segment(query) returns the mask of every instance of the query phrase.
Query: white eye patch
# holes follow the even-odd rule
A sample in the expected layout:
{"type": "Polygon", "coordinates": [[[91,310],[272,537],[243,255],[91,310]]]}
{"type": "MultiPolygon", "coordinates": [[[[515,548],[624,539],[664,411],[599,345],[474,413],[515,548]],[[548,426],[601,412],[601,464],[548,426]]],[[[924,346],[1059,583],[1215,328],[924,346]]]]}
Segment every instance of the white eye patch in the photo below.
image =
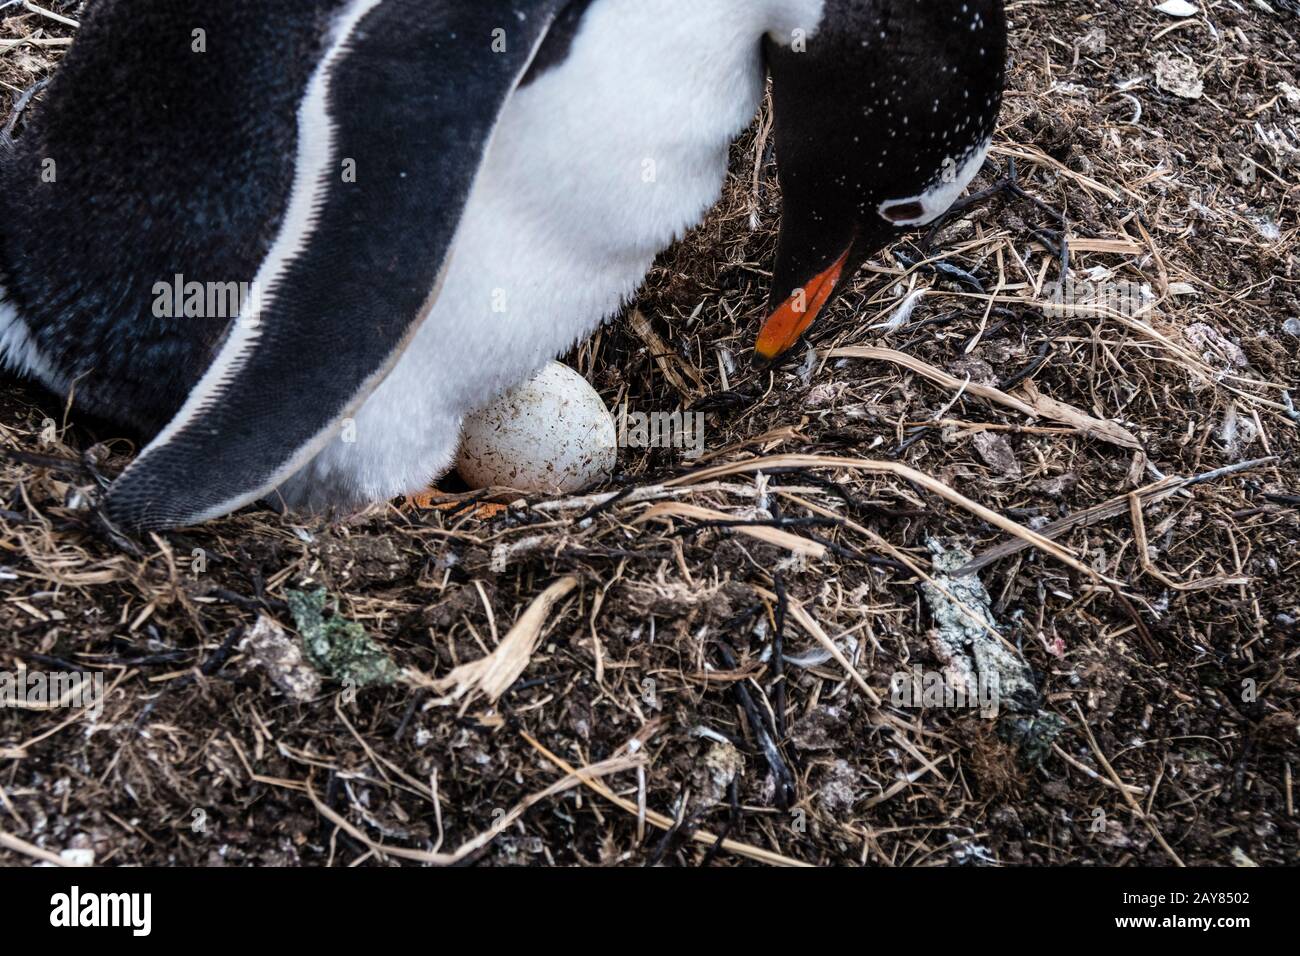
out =
{"type": "Polygon", "coordinates": [[[968,154],[960,163],[950,161],[936,176],[935,184],[919,195],[889,200],[878,206],[879,215],[887,221],[897,226],[922,226],[931,223],[948,210],[961,195],[983,166],[992,141],[986,140],[968,154]]]}

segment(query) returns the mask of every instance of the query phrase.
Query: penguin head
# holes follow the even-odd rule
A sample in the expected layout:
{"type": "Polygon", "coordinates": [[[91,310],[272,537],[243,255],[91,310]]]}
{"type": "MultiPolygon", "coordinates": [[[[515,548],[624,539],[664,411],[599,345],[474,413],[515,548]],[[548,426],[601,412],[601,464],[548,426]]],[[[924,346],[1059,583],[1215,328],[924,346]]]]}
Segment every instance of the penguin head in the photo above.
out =
{"type": "Polygon", "coordinates": [[[820,25],[809,35],[771,36],[766,45],[772,84],[776,153],[782,193],[782,220],[768,314],[756,344],[755,359],[766,363],[789,351],[868,259],[909,230],[932,223],[947,211],[982,167],[1001,107],[1007,40],[1002,0],[826,0],[820,25]]]}

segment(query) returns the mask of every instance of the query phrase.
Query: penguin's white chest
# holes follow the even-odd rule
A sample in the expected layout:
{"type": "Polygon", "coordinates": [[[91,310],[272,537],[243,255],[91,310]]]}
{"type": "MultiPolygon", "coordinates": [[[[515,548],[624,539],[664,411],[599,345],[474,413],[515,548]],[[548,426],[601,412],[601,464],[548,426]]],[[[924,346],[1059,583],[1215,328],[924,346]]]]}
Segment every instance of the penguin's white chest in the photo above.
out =
{"type": "Polygon", "coordinates": [[[758,0],[599,0],[588,9],[566,59],[514,94],[507,105],[465,211],[435,306],[394,369],[337,439],[282,489],[290,503],[319,504],[344,500],[374,500],[423,488],[451,464],[461,419],[591,333],[635,293],[658,253],[699,221],[717,200],[727,172],[728,146],[755,115],[764,87],[761,38],[766,31],[817,24],[823,0],[786,0],[779,4],[758,0]]]}

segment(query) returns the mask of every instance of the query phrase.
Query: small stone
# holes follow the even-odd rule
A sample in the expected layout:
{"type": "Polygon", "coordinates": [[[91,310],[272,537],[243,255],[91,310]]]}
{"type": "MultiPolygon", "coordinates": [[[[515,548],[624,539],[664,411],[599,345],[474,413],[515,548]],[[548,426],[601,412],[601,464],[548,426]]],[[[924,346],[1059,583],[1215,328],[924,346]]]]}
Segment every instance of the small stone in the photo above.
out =
{"type": "Polygon", "coordinates": [[[1204,86],[1194,62],[1185,57],[1177,57],[1161,54],[1156,58],[1155,65],[1156,82],[1159,88],[1182,98],[1194,100],[1202,98],[1204,86]]]}
{"type": "Polygon", "coordinates": [[[980,432],[974,436],[973,443],[977,452],[987,465],[1003,476],[1009,478],[1021,477],[1022,471],[1013,448],[1005,435],[993,432],[980,432]]]}
{"type": "Polygon", "coordinates": [[[274,621],[262,615],[240,644],[240,651],[248,655],[252,664],[264,670],[274,685],[292,699],[305,702],[319,695],[321,688],[321,676],[306,660],[302,645],[274,621]]]}
{"type": "Polygon", "coordinates": [[[819,791],[819,801],[823,809],[830,813],[842,812],[851,809],[858,799],[857,781],[859,776],[845,760],[838,759],[830,766],[825,775],[819,791]]]}
{"type": "Polygon", "coordinates": [[[790,729],[791,743],[798,749],[808,751],[831,750],[841,737],[845,722],[844,714],[840,707],[822,704],[793,724],[790,729]]]}

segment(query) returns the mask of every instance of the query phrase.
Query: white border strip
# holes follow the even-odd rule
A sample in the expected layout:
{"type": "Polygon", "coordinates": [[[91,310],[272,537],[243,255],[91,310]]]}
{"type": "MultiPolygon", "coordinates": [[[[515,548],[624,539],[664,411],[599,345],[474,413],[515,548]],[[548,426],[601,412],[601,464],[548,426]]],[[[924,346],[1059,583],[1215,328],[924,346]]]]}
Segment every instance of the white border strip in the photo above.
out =
{"type": "MultiPolygon", "coordinates": [[[[260,341],[260,327],[263,314],[276,297],[276,285],[291,263],[306,251],[318,221],[318,214],[330,185],[336,128],[329,111],[333,67],[348,53],[348,45],[357,27],[384,0],[355,0],[335,19],[330,47],[313,74],[298,111],[298,143],[295,178],[288,207],[277,238],[258,271],[252,286],[259,293],[249,297],[221,350],[177,414],[133,462],[129,470],[139,469],[153,452],[169,443],[179,432],[194,421],[215,401],[222,387],[234,379],[260,341]]],[[[274,483],[205,511],[196,523],[223,515],[264,495],[304,464],[317,451],[322,435],[305,445],[277,475],[274,483]]]]}
{"type": "MultiPolygon", "coordinates": [[[[320,200],[327,191],[336,132],[328,111],[331,67],[348,52],[347,45],[360,22],[385,0],[353,0],[349,8],[336,19],[331,47],[314,74],[299,110],[299,143],[296,175],[291,199],[281,231],[254,281],[254,294],[228,338],[214,362],[175,417],[130,466],[122,477],[141,465],[150,453],[166,445],[177,433],[201,415],[223,385],[237,375],[258,342],[261,314],[275,297],[275,281],[308,246],[320,200]]],[[[186,520],[198,524],[226,515],[266,495],[307,464],[322,448],[336,429],[333,421],[300,448],[263,486],[222,502],[186,520]]],[[[449,248],[434,286],[407,338],[408,344],[432,308],[443,284],[453,250],[449,248]]],[[[351,404],[358,404],[387,376],[404,351],[404,345],[396,349],[393,357],[361,386],[351,404]]],[[[556,12],[551,10],[546,27],[537,34],[528,62],[517,72],[511,95],[544,42],[556,12]]],[[[483,158],[490,150],[498,128],[494,123],[484,144],[483,158]]],[[[479,166],[469,192],[476,187],[479,166]]]]}
{"type": "Polygon", "coordinates": [[[332,68],[347,51],[347,45],[360,21],[384,0],[352,0],[350,7],[336,19],[331,46],[314,73],[298,111],[298,144],[295,178],[288,207],[279,233],[251,285],[259,294],[249,296],[222,349],[179,412],[137,459],[137,464],[155,448],[166,443],[202,411],[222,385],[235,377],[260,339],[260,325],[267,306],[275,300],[276,284],[292,262],[308,248],[322,201],[328,189],[330,170],[335,144],[335,127],[328,110],[332,68]]]}

